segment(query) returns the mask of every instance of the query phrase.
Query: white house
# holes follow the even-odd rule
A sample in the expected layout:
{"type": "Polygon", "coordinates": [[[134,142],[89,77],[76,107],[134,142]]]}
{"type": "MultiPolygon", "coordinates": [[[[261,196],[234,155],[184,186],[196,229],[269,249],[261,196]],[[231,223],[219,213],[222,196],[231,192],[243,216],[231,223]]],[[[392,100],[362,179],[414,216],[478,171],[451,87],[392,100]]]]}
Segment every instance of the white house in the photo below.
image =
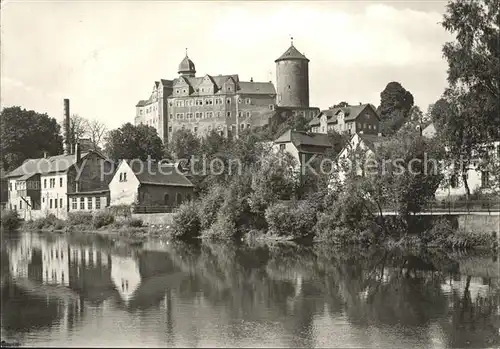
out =
{"type": "MultiPolygon", "coordinates": [[[[481,191],[485,193],[491,192],[493,187],[498,186],[498,179],[486,168],[483,165],[482,159],[478,157],[474,162],[467,172],[467,182],[471,194],[481,191]]],[[[464,183],[460,178],[453,174],[453,168],[445,169],[445,178],[440,186],[437,190],[435,195],[437,199],[457,198],[466,194],[464,183]]],[[[494,141],[483,145],[485,151],[490,158],[496,159],[497,162],[500,161],[500,141],[494,141]]],[[[432,123],[422,130],[422,134],[424,137],[431,138],[435,137],[437,132],[434,124],[432,123]]]]}
{"type": "Polygon", "coordinates": [[[109,184],[110,196],[110,201],[111,205],[128,205],[135,204],[145,206],[177,206],[186,201],[190,201],[194,196],[194,186],[190,181],[175,164],[163,164],[153,161],[148,162],[137,159],[131,160],[122,160],[118,166],[115,174],[109,184]]]}
{"type": "Polygon", "coordinates": [[[322,111],[310,121],[311,131],[317,133],[326,133],[333,130],[339,133],[343,133],[354,134],[362,131],[365,134],[379,134],[379,128],[380,118],[374,106],[370,104],[361,104],[344,107],[337,107],[322,111]]]}
{"type": "Polygon", "coordinates": [[[66,218],[68,212],[82,209],[81,205],[76,206],[73,202],[69,202],[69,196],[78,197],[83,196],[88,197],[87,192],[93,193],[99,192],[92,196],[103,197],[100,204],[85,205],[84,209],[93,208],[97,206],[104,207],[108,205],[107,195],[101,192],[107,190],[107,185],[112,174],[112,163],[98,151],[91,151],[81,154],[77,143],[74,153],[52,156],[46,155],[42,158],[30,159],[17,168],[7,174],[8,182],[8,207],[19,212],[21,217],[25,219],[33,219],[52,214],[62,219],[66,218]]]}
{"type": "Polygon", "coordinates": [[[347,175],[346,171],[356,171],[356,175],[362,175],[363,171],[362,164],[359,164],[354,170],[352,162],[356,159],[352,158],[358,154],[362,154],[363,158],[358,158],[361,162],[367,159],[375,153],[375,151],[379,144],[387,140],[387,138],[382,136],[380,133],[376,135],[366,134],[360,132],[353,135],[338,155],[337,158],[337,165],[339,180],[342,183],[345,179],[347,175]],[[343,165],[347,165],[349,163],[346,169],[343,165]]]}

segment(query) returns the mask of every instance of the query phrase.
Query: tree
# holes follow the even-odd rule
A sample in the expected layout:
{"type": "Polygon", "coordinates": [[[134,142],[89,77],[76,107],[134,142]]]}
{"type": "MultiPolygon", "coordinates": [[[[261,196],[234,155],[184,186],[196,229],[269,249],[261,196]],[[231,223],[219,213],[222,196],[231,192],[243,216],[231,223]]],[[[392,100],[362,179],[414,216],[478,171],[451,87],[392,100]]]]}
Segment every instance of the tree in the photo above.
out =
{"type": "Polygon", "coordinates": [[[138,159],[146,161],[150,155],[152,159],[160,160],[163,156],[163,145],[161,140],[157,134],[155,128],[143,124],[135,126],[130,123],[127,123],[119,128],[109,132],[106,138],[105,150],[109,157],[115,160],[124,159],[138,159]]]}
{"type": "Polygon", "coordinates": [[[499,139],[500,115],[500,40],[499,22],[500,18],[500,0],[484,0],[478,1],[454,0],[447,5],[442,26],[456,37],[455,41],[446,43],[443,48],[443,53],[448,62],[448,81],[450,86],[445,91],[442,98],[436,102],[431,112],[432,118],[436,125],[438,136],[447,147],[447,162],[452,173],[460,176],[465,187],[467,199],[470,195],[470,191],[467,180],[468,171],[474,168],[472,163],[478,158],[486,159],[484,144],[490,141],[499,139]]]}
{"type": "Polygon", "coordinates": [[[349,106],[349,104],[347,102],[343,101],[336,104],[328,108],[330,109],[339,108],[344,108],[349,106]]]}
{"type": "Polygon", "coordinates": [[[41,114],[31,110],[22,109],[15,105],[14,107],[4,108],[0,115],[0,133],[1,137],[0,144],[1,161],[5,170],[10,171],[21,165],[26,159],[33,158],[39,158],[43,156],[43,152],[47,151],[49,155],[57,155],[62,153],[63,149],[62,143],[63,139],[60,133],[60,126],[55,119],[50,117],[46,114],[41,114]]]}
{"type": "Polygon", "coordinates": [[[70,118],[69,139],[69,143],[73,145],[74,144],[75,144],[81,139],[88,133],[88,127],[89,123],[87,119],[84,118],[77,114],[72,114],[70,118]]]}
{"type": "Polygon", "coordinates": [[[500,0],[453,0],[447,5],[442,26],[455,36],[457,40],[444,44],[443,53],[448,62],[448,81],[453,92],[445,93],[453,95],[457,94],[469,102],[462,107],[475,109],[478,113],[474,116],[478,122],[478,136],[482,137],[481,141],[499,137],[500,115],[500,33],[499,25],[500,21],[500,0]]]}
{"type": "Polygon", "coordinates": [[[200,147],[200,139],[188,129],[181,129],[174,131],[172,139],[165,149],[166,155],[172,157],[176,159],[188,159],[192,156],[198,154],[200,147]]]}
{"type": "Polygon", "coordinates": [[[381,103],[377,110],[381,118],[381,129],[384,134],[393,134],[403,125],[407,118],[414,103],[413,95],[405,89],[402,86],[399,82],[390,82],[381,93],[381,103]]]}
{"type": "Polygon", "coordinates": [[[92,120],[87,122],[87,133],[94,148],[95,149],[99,149],[102,145],[102,143],[104,140],[107,129],[105,124],[97,120],[92,120]]]}

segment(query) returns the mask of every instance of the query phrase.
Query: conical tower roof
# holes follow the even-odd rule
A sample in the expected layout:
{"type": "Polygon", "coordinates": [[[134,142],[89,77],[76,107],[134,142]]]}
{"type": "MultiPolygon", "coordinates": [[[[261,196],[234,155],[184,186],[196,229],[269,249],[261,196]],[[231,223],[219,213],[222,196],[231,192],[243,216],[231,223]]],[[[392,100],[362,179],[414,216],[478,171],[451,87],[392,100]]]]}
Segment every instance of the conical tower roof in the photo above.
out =
{"type": "Polygon", "coordinates": [[[309,62],[309,59],[297,50],[293,44],[293,42],[290,47],[277,59],[276,58],[275,62],[286,60],[304,60],[309,62]]]}

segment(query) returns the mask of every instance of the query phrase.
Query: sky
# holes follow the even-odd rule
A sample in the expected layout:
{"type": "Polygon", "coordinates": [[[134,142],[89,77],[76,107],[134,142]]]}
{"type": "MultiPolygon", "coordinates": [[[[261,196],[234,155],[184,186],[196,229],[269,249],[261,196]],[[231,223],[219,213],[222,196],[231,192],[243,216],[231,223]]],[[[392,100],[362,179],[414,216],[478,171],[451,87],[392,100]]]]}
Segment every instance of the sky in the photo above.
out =
{"type": "Polygon", "coordinates": [[[414,95],[416,105],[424,110],[439,98],[446,85],[447,65],[442,56],[442,45],[453,38],[440,25],[447,1],[227,1],[66,1],[37,1],[3,0],[1,13],[1,108],[15,105],[47,114],[61,121],[63,117],[63,98],[69,98],[71,112],[89,119],[99,119],[112,129],[134,120],[136,102],[149,97],[155,80],[177,78],[177,68],[186,51],[196,65],[197,75],[239,74],[241,81],[276,81],[274,61],[290,46],[290,36],[294,38],[294,46],[309,58],[310,105],[324,109],[340,101],[356,104],[361,102],[379,105],[381,92],[390,81],[397,81],[414,95]]]}

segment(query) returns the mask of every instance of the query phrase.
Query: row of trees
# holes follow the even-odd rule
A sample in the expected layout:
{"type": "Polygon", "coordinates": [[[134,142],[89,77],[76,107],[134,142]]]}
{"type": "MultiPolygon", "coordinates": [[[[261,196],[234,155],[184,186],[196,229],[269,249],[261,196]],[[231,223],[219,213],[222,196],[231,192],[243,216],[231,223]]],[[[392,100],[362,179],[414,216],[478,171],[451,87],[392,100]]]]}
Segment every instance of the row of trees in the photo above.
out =
{"type": "MultiPolygon", "coordinates": [[[[51,117],[44,113],[43,114],[30,110],[22,109],[17,106],[2,109],[0,116],[0,151],[1,157],[0,161],[4,170],[9,171],[21,165],[26,159],[42,157],[45,151],[50,155],[57,155],[62,153],[63,149],[63,127],[57,123],[56,119],[51,117]]],[[[89,120],[75,114],[70,117],[69,139],[72,144],[83,138],[88,138],[95,149],[99,149],[102,145],[107,131],[105,125],[101,122],[97,120],[89,120]]]]}

